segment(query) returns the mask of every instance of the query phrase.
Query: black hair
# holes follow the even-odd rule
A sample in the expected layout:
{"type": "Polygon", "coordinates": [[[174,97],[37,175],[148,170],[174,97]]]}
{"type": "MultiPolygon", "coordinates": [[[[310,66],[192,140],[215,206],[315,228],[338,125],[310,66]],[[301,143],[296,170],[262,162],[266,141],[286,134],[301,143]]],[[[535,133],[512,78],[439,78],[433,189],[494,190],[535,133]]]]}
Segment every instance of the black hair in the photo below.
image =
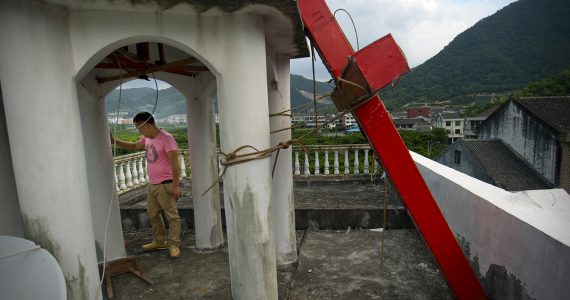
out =
{"type": "Polygon", "coordinates": [[[155,125],[155,121],[152,115],[148,112],[140,112],[136,114],[133,119],[133,123],[148,123],[154,125],[155,125]]]}

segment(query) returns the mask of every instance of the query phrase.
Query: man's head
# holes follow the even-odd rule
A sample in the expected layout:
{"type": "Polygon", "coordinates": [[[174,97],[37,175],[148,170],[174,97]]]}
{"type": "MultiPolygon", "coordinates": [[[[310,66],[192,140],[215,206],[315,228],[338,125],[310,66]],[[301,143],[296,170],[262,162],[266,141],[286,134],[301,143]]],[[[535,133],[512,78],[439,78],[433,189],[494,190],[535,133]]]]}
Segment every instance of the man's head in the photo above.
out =
{"type": "Polygon", "coordinates": [[[141,134],[145,136],[146,137],[152,137],[155,135],[156,131],[155,121],[153,117],[150,113],[146,112],[138,112],[133,119],[133,122],[141,134]]]}

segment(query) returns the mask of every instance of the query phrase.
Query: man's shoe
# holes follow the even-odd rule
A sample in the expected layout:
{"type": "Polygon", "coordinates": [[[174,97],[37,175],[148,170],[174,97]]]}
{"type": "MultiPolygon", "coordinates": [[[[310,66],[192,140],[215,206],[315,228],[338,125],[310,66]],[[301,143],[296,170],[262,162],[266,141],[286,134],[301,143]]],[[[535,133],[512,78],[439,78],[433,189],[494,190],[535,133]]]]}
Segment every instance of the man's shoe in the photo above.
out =
{"type": "Polygon", "coordinates": [[[172,258],[176,258],[180,256],[180,248],[177,246],[173,246],[175,245],[171,246],[170,245],[169,252],[169,257],[172,258]]]}
{"type": "Polygon", "coordinates": [[[146,244],[142,246],[143,250],[148,251],[155,250],[159,250],[166,249],[167,247],[165,243],[161,243],[153,241],[152,243],[146,244]]]}

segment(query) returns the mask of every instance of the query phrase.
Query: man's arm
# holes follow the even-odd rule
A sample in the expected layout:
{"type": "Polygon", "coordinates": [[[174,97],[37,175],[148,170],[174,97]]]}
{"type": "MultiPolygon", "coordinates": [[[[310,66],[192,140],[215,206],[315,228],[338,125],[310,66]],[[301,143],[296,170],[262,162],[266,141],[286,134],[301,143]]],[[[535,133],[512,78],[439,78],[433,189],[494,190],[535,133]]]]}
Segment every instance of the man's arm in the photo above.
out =
{"type": "Polygon", "coordinates": [[[115,139],[112,134],[111,132],[110,134],[111,144],[115,144],[115,142],[118,147],[131,151],[136,151],[144,149],[144,144],[141,142],[129,142],[115,139]]]}
{"type": "Polygon", "coordinates": [[[177,199],[181,197],[181,191],[179,183],[180,173],[180,168],[178,158],[178,151],[174,150],[167,153],[168,158],[170,161],[172,166],[173,182],[173,194],[176,200],[177,199]]]}

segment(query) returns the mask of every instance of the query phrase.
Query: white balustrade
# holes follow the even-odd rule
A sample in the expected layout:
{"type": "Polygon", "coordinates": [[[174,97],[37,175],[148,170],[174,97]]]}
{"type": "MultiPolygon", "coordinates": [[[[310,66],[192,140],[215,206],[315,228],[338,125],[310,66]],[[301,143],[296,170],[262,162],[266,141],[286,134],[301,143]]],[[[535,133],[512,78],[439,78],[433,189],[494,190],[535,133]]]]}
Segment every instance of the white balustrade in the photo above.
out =
{"type": "Polygon", "coordinates": [[[365,155],[364,160],[364,174],[369,174],[369,158],[368,160],[369,154],[369,150],[367,149],[364,150],[365,155]]]}
{"type": "Polygon", "coordinates": [[[127,185],[125,183],[125,176],[123,168],[124,168],[124,163],[121,163],[119,166],[119,181],[120,185],[119,186],[121,190],[123,190],[127,188],[127,185]]]}
{"type": "Polygon", "coordinates": [[[186,168],[184,156],[185,155],[181,154],[179,155],[180,173],[180,179],[181,179],[187,176],[186,172],[186,168]]]}
{"type": "Polygon", "coordinates": [[[339,165],[338,152],[336,149],[334,152],[334,164],[333,162],[334,168],[334,175],[338,175],[339,173],[339,165]]]}
{"type": "Polygon", "coordinates": [[[126,184],[129,188],[133,186],[132,177],[132,175],[130,167],[130,161],[127,161],[126,166],[126,184]]]}
{"type": "Polygon", "coordinates": [[[310,168],[309,160],[307,152],[306,154],[305,152],[304,169],[304,175],[311,175],[310,171],[309,167],[310,168]]]}
{"type": "Polygon", "coordinates": [[[144,157],[143,159],[142,157],[137,160],[138,162],[139,177],[139,181],[140,183],[144,183],[146,182],[145,175],[145,169],[143,167],[143,161],[144,157]]]}
{"type": "MultiPolygon", "coordinates": [[[[304,158],[303,169],[302,171],[299,156],[301,148],[296,148],[293,167],[295,176],[303,175],[306,176],[343,176],[339,174],[359,176],[360,172],[359,152],[364,150],[363,174],[371,174],[378,175],[381,166],[373,153],[372,158],[373,162],[370,162],[370,145],[319,145],[317,146],[307,146],[308,151],[314,151],[314,160],[312,163],[308,154],[304,152],[304,158]],[[344,151],[344,168],[341,173],[340,166],[339,151],[344,151]],[[329,152],[334,152],[334,160],[332,164],[333,170],[330,170],[331,166],[329,159],[329,152]],[[324,152],[324,166],[321,172],[321,163],[319,159],[321,152],[324,152]],[[315,170],[311,173],[311,167],[315,170]]],[[[114,175],[116,188],[119,194],[144,186],[148,181],[148,167],[144,152],[137,153],[120,156],[115,158],[115,170],[114,175]]],[[[180,168],[180,179],[191,176],[191,171],[186,165],[186,158],[187,152],[184,150],[180,150],[179,158],[180,168]]],[[[223,156],[218,153],[218,166],[220,174],[223,170],[223,156]]]]}
{"type": "Polygon", "coordinates": [[[114,177],[115,181],[116,189],[118,191],[120,190],[116,171],[116,165],[115,167],[115,172],[112,173],[114,173],[114,177]]]}
{"type": "Polygon", "coordinates": [[[319,154],[318,150],[316,151],[315,152],[315,168],[314,175],[319,175],[320,173],[320,167],[319,158],[319,154]]]}
{"type": "Polygon", "coordinates": [[[344,174],[347,175],[351,174],[350,173],[349,168],[350,170],[349,153],[349,149],[345,150],[344,171],[344,174]]]}
{"type": "Polygon", "coordinates": [[[360,173],[359,166],[358,152],[359,152],[358,150],[354,150],[354,156],[355,154],[354,161],[354,174],[358,174],[360,173]]]}
{"type": "Polygon", "coordinates": [[[132,171],[133,181],[132,179],[133,185],[138,185],[140,183],[138,178],[138,174],[136,160],[133,160],[132,163],[132,171]]]}
{"type": "Polygon", "coordinates": [[[300,175],[300,168],[299,157],[299,153],[297,152],[295,152],[295,162],[294,171],[294,175],[300,175]]]}
{"type": "Polygon", "coordinates": [[[325,150],[324,163],[324,173],[325,175],[329,175],[330,173],[329,167],[329,163],[328,154],[330,152],[325,150]]]}

